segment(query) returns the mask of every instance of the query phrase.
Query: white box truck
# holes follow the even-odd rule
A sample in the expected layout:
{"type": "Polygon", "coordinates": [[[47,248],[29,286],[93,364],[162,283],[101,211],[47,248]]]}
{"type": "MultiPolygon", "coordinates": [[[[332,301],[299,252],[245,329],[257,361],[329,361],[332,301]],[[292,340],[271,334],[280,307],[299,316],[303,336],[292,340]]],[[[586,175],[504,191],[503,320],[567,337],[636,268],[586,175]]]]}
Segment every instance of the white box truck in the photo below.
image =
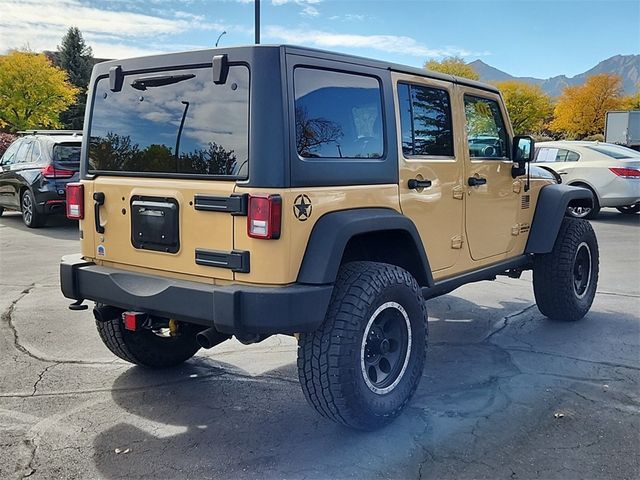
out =
{"type": "Polygon", "coordinates": [[[605,141],[607,142],[626,146],[640,151],[640,110],[632,110],[630,111],[610,111],[606,113],[605,132],[605,141]]]}

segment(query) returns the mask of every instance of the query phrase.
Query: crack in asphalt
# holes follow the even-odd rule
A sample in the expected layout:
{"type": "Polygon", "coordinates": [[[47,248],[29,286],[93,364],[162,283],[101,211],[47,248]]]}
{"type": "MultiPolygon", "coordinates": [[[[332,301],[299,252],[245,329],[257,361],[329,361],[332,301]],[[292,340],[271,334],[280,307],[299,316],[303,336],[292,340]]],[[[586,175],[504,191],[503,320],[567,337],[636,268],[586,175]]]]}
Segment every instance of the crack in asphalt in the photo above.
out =
{"type": "Polygon", "coordinates": [[[47,366],[42,370],[38,376],[37,380],[34,382],[32,394],[29,396],[36,396],[38,384],[41,382],[45,374],[52,368],[60,364],[58,363],[54,363],[47,366]]]}
{"type": "Polygon", "coordinates": [[[36,473],[36,469],[32,466],[35,459],[36,453],[38,447],[33,439],[24,439],[23,444],[29,449],[28,460],[25,468],[26,472],[21,476],[21,480],[29,477],[36,473]]]}
{"type": "Polygon", "coordinates": [[[45,397],[62,397],[72,395],[86,395],[98,393],[117,392],[137,392],[151,390],[191,382],[195,382],[203,380],[226,380],[231,381],[235,379],[242,381],[261,383],[278,382],[291,385],[299,385],[298,381],[284,377],[272,375],[263,375],[253,376],[246,374],[224,370],[208,374],[200,374],[196,377],[190,377],[142,386],[137,386],[117,388],[110,387],[106,388],[55,392],[37,393],[35,388],[47,371],[55,366],[62,364],[64,362],[60,362],[48,366],[43,371],[34,385],[34,390],[31,394],[16,393],[0,394],[0,398],[22,398],[45,397]]]}
{"type": "Polygon", "coordinates": [[[16,327],[14,323],[13,315],[16,307],[19,302],[36,288],[42,287],[42,285],[32,283],[20,293],[18,297],[12,301],[8,308],[0,315],[0,320],[8,325],[13,335],[13,345],[16,350],[34,360],[51,364],[64,364],[87,365],[109,365],[118,364],[119,360],[107,361],[68,360],[53,359],[38,355],[32,352],[20,342],[20,338],[16,327]]]}
{"type": "Polygon", "coordinates": [[[640,371],[640,367],[624,364],[612,362],[591,360],[557,353],[548,352],[544,352],[526,348],[510,347],[503,347],[496,345],[499,348],[506,351],[513,351],[553,357],[560,358],[592,364],[618,368],[628,369],[636,371],[640,371]]]}

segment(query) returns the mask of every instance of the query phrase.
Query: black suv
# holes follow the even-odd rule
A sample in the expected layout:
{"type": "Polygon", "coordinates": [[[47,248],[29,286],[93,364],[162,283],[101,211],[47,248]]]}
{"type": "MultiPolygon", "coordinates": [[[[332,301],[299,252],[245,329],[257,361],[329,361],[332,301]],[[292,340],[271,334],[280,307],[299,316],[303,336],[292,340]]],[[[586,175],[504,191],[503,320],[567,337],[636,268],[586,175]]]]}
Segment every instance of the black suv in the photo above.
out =
{"type": "Polygon", "coordinates": [[[65,187],[67,183],[78,180],[82,132],[72,131],[28,131],[19,133],[23,135],[10,145],[0,160],[0,216],[5,209],[21,211],[24,222],[30,229],[45,225],[47,215],[56,214],[64,214],[66,209],[65,198],[65,187]]]}

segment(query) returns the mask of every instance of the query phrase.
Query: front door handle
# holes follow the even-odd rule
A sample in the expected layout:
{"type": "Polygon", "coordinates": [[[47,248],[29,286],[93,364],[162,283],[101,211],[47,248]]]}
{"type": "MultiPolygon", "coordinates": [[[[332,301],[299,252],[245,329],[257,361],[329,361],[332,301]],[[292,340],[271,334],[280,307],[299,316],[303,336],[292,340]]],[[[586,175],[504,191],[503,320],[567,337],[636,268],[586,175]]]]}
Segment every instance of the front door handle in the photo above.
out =
{"type": "Polygon", "coordinates": [[[94,192],[93,196],[94,202],[94,214],[95,228],[97,233],[104,234],[105,230],[100,221],[100,206],[104,205],[105,199],[105,194],[102,192],[94,192]]]}
{"type": "Polygon", "coordinates": [[[430,187],[433,183],[429,180],[413,179],[409,179],[407,185],[409,189],[421,189],[430,187]]]}
{"type": "Polygon", "coordinates": [[[487,179],[483,177],[477,177],[473,176],[475,177],[469,177],[468,180],[468,185],[473,187],[483,185],[487,183],[487,179]]]}
{"type": "Polygon", "coordinates": [[[561,171],[556,173],[560,174],[558,175],[566,175],[568,172],[561,171]]]}

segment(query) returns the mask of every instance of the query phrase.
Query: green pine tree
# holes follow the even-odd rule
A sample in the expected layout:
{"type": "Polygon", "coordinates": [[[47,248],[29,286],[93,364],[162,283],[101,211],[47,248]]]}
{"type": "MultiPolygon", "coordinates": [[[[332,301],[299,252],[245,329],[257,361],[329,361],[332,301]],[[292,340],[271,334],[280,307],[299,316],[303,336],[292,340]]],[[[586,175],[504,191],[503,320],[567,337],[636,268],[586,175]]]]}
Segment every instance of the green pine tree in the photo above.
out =
{"type": "Polygon", "coordinates": [[[69,129],[80,130],[83,128],[83,123],[87,97],[87,90],[91,75],[93,64],[92,50],[85,42],[80,31],[77,27],[70,27],[59,46],[55,57],[57,66],[63,69],[67,72],[69,79],[72,84],[80,89],[76,103],[69,107],[69,109],[61,114],[60,118],[65,127],[69,129]]]}

